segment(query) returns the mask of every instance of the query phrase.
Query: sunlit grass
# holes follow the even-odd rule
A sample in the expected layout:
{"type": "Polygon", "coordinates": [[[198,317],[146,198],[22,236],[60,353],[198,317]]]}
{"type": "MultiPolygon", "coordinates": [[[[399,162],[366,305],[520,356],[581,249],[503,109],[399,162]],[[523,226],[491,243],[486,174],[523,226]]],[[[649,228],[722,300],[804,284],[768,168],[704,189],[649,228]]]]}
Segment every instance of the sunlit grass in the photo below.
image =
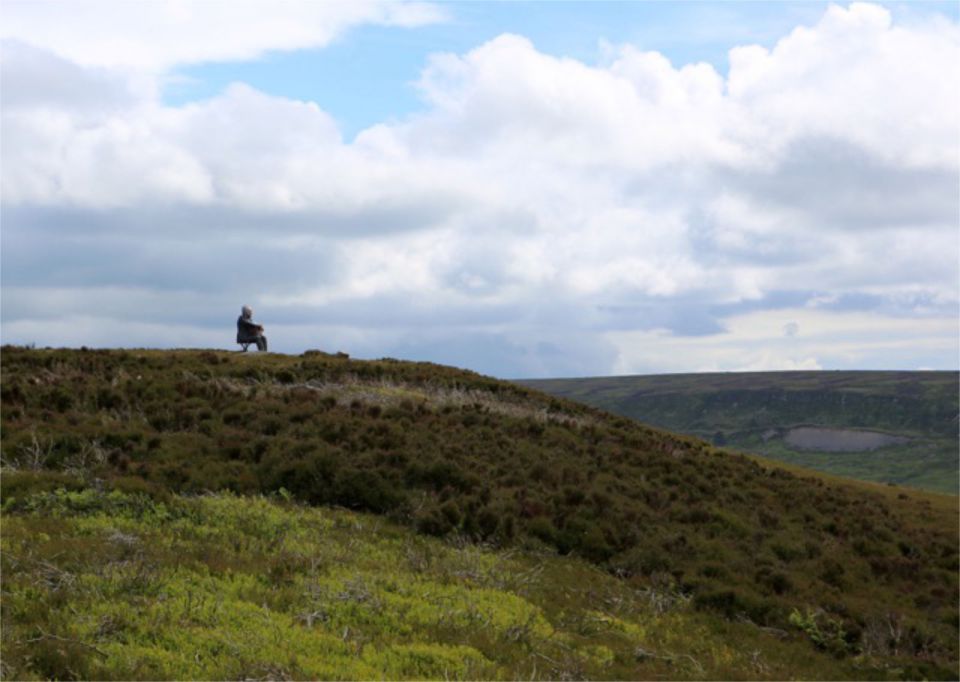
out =
{"type": "Polygon", "coordinates": [[[277,500],[211,495],[159,503],[137,495],[86,491],[35,493],[17,514],[5,514],[3,530],[3,673],[7,679],[247,679],[251,678],[344,679],[614,679],[665,676],[684,679],[897,676],[898,671],[866,657],[842,660],[814,651],[803,631],[765,631],[752,624],[731,622],[694,610],[689,600],[667,586],[639,588],[583,563],[533,550],[511,551],[420,537],[376,517],[341,510],[313,509],[277,500]]]}

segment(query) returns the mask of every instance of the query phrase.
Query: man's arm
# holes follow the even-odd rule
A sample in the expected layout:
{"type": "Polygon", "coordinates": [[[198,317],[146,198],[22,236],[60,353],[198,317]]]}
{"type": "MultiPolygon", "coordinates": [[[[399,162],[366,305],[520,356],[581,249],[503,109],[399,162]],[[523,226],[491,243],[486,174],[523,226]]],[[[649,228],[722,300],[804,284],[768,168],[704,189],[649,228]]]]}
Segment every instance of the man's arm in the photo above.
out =
{"type": "Polygon", "coordinates": [[[238,321],[241,328],[242,332],[247,333],[257,333],[263,331],[263,326],[255,323],[251,320],[246,320],[242,318],[238,321]]]}

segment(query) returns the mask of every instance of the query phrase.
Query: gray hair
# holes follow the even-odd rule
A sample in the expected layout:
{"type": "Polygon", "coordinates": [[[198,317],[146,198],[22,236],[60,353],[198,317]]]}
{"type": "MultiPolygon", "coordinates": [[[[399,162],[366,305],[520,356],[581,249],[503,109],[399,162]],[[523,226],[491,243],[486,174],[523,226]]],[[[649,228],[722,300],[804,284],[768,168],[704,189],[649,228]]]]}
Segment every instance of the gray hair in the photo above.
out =
{"type": "Polygon", "coordinates": [[[242,308],[242,314],[244,318],[248,318],[252,317],[252,315],[253,311],[251,307],[245,304],[242,308]]]}

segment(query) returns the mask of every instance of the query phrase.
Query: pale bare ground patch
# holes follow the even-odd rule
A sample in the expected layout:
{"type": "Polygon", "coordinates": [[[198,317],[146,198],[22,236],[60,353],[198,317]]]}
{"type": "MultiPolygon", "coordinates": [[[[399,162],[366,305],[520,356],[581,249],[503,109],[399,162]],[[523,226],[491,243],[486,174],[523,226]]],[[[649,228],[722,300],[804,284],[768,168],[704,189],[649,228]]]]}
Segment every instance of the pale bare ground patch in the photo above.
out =
{"type": "Polygon", "coordinates": [[[540,423],[555,423],[580,428],[598,424],[597,420],[589,415],[579,415],[550,409],[545,406],[477,389],[399,382],[386,379],[370,380],[348,375],[337,381],[316,380],[288,383],[250,379],[218,378],[207,380],[195,379],[214,386],[219,391],[253,397],[256,393],[283,394],[298,390],[315,392],[319,397],[333,399],[339,407],[360,404],[387,407],[411,406],[434,410],[446,408],[461,409],[474,409],[482,412],[518,418],[529,418],[540,423]]]}
{"type": "Polygon", "coordinates": [[[871,430],[805,426],[790,429],[785,438],[786,443],[795,449],[806,450],[816,450],[830,452],[858,452],[874,450],[886,446],[903,444],[911,440],[907,437],[871,430]]]}

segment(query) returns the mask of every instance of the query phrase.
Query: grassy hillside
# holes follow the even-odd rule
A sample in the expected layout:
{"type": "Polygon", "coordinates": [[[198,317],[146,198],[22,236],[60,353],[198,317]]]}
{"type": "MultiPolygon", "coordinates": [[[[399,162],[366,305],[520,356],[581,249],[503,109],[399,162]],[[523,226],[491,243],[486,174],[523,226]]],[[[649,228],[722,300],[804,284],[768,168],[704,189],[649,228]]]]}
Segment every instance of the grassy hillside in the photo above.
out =
{"type": "Polygon", "coordinates": [[[960,481],[958,427],[960,378],[957,372],[847,372],[841,371],[701,374],[520,381],[521,384],[559,396],[577,400],[660,427],[704,438],[717,445],[760,453],[776,459],[840,475],[957,494],[960,481]],[[791,441],[791,432],[805,426],[876,432],[900,437],[904,442],[862,451],[799,447],[791,441]]]}
{"type": "Polygon", "coordinates": [[[531,652],[542,654],[541,677],[957,677],[957,499],[865,486],[780,469],[593,409],[467,372],[424,363],[360,362],[311,352],[299,357],[202,351],[65,351],[5,347],[2,354],[2,479],[4,563],[3,660],[17,675],[134,677],[321,676],[319,662],[308,659],[312,634],[334,607],[323,644],[356,662],[345,677],[520,677],[531,652]],[[434,536],[494,563],[515,549],[510,577],[543,565],[536,590],[502,577],[474,586],[496,592],[474,617],[484,625],[474,640],[459,610],[481,598],[450,595],[451,611],[439,624],[418,615],[418,600],[442,606],[449,597],[441,589],[404,572],[403,547],[422,542],[428,557],[455,550],[422,537],[434,536]],[[360,519],[367,533],[323,531],[338,515],[294,505],[339,506],[380,515],[383,523],[360,519]],[[126,599],[170,626],[169,637],[118,619],[126,599]],[[682,607],[655,627],[635,601],[642,598],[682,607]],[[191,662],[180,653],[197,599],[203,599],[191,662]],[[338,573],[325,548],[353,542],[357,554],[338,573]],[[212,491],[290,499],[281,504],[229,497],[187,497],[212,491]],[[312,612],[303,587],[315,576],[326,576],[312,612]],[[277,643],[266,659],[228,654],[263,649],[260,637],[277,643]],[[53,675],[60,654],[85,661],[53,675]],[[526,626],[495,614],[499,604],[526,619],[526,626]],[[344,579],[367,575],[354,596],[344,579]],[[106,610],[85,617],[87,605],[102,599],[106,610]],[[400,594],[400,614],[390,615],[391,594],[400,594]],[[52,663],[29,657],[38,649],[49,650],[52,663]],[[258,530],[262,515],[276,519],[258,530]]]}
{"type": "Polygon", "coordinates": [[[168,498],[164,504],[141,495],[87,490],[37,493],[6,506],[2,544],[4,579],[3,677],[7,679],[454,679],[786,679],[790,678],[877,679],[918,676],[920,671],[883,655],[836,657],[828,649],[846,646],[834,622],[821,612],[797,612],[794,620],[810,630],[765,630],[745,620],[729,621],[695,608],[688,596],[663,583],[642,587],[610,575],[581,560],[558,557],[533,548],[507,550],[424,537],[375,516],[334,509],[312,509],[283,500],[225,494],[168,498]],[[824,652],[813,647],[810,634],[823,638],[824,652]]]}

